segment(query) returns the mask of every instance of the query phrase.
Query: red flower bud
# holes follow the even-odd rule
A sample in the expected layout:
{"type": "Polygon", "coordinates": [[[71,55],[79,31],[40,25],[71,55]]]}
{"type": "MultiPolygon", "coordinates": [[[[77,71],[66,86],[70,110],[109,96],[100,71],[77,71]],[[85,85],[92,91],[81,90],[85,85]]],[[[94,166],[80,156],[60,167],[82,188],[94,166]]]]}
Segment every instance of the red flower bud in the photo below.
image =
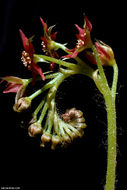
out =
{"type": "MultiPolygon", "coordinates": [[[[97,41],[95,44],[96,48],[102,64],[104,66],[112,66],[114,63],[114,54],[112,48],[101,41],[97,41]]],[[[87,59],[92,63],[97,65],[96,59],[93,52],[89,52],[87,51],[85,56],[86,56],[87,59]]]]}
{"type": "Polygon", "coordinates": [[[95,43],[99,56],[103,65],[108,66],[112,65],[113,63],[114,58],[114,54],[112,48],[101,41],[99,41],[95,43]]]}

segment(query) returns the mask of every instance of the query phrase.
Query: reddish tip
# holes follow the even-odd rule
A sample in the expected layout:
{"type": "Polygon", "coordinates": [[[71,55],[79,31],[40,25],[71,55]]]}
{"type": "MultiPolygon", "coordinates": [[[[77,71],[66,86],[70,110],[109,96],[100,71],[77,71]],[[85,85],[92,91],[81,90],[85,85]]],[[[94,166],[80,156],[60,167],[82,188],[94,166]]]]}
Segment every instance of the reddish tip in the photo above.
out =
{"type": "Polygon", "coordinates": [[[21,29],[19,30],[20,34],[23,44],[25,50],[26,50],[27,42],[28,44],[28,39],[25,35],[21,29]]]}
{"type": "Polygon", "coordinates": [[[86,15],[84,17],[86,23],[86,27],[89,29],[89,33],[92,29],[92,25],[90,21],[88,19],[86,15]]]}
{"type": "Polygon", "coordinates": [[[76,23],[75,25],[79,32],[79,34],[84,34],[84,29],[80,28],[76,23]]]}
{"type": "Polygon", "coordinates": [[[40,16],[40,20],[43,26],[44,29],[46,26],[46,32],[48,28],[47,25],[41,17],[40,16]]]}

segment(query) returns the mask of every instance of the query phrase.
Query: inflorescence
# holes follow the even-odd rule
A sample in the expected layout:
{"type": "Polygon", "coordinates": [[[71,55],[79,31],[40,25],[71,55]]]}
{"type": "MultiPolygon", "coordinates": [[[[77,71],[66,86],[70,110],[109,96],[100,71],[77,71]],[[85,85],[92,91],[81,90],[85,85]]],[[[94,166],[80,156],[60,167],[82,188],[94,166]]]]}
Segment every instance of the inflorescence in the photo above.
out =
{"type": "Polygon", "coordinates": [[[92,24],[85,15],[83,28],[79,27],[76,23],[75,25],[78,31],[78,35],[76,33],[77,43],[74,48],[68,49],[65,44],[58,43],[56,40],[57,32],[52,32],[55,26],[48,26],[41,17],[40,19],[44,32],[43,38],[41,36],[42,44],[41,42],[43,55],[35,54],[35,50],[32,42],[34,37],[27,38],[21,29],[19,30],[23,45],[24,49],[22,52],[21,60],[23,64],[32,74],[32,78],[26,79],[22,79],[17,77],[9,76],[2,78],[2,82],[7,80],[7,87],[2,93],[16,93],[15,99],[15,103],[13,107],[14,111],[18,112],[22,112],[30,108],[33,100],[41,94],[42,94],[42,99],[38,106],[37,106],[32,114],[32,118],[28,125],[28,133],[30,137],[40,136],[41,140],[40,146],[44,147],[46,143],[50,143],[52,149],[55,149],[56,145],[59,145],[63,147],[71,143],[74,139],[78,137],[82,137],[84,133],[84,128],[86,128],[85,117],[84,119],[83,113],[75,108],[67,109],[65,113],[60,116],[57,112],[55,100],[56,93],[59,86],[63,81],[65,79],[72,75],[77,74],[82,74],[87,76],[94,80],[95,84],[100,90],[102,94],[104,93],[103,88],[101,85],[101,73],[98,72],[98,69],[95,70],[91,67],[93,63],[94,64],[98,65],[98,58],[102,66],[114,66],[114,55],[112,49],[107,45],[100,41],[96,41],[95,44],[92,42],[91,37],[92,24]],[[42,81],[42,87],[29,96],[27,96],[26,90],[29,84],[36,85],[38,81],[42,81]],[[50,65],[50,71],[43,74],[42,67],[37,64],[44,62],[50,65]],[[84,52],[84,58],[88,60],[91,65],[86,64],[79,56],[80,52],[84,52]],[[62,48],[64,55],[60,56],[57,50],[62,48]],[[64,60],[71,60],[75,59],[76,63],[66,61],[64,60]],[[58,63],[59,67],[55,67],[58,63]],[[44,81],[48,81],[45,85],[44,81]]]}

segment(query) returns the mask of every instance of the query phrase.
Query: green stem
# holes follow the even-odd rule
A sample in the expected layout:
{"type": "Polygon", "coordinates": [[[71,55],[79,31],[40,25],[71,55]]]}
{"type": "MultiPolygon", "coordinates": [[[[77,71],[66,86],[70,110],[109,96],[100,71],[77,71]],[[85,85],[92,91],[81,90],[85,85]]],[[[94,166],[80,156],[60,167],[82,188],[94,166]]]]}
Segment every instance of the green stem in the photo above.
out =
{"type": "Polygon", "coordinates": [[[35,110],[32,115],[34,119],[35,118],[36,118],[38,113],[44,104],[45,100],[42,100],[41,102],[35,110]]]}
{"type": "Polygon", "coordinates": [[[115,188],[115,182],[116,166],[116,118],[115,103],[112,97],[113,96],[109,96],[105,98],[107,110],[108,129],[108,147],[107,164],[107,168],[106,183],[105,190],[114,190],[115,188]]]}
{"type": "Polygon", "coordinates": [[[76,75],[76,73],[80,74],[83,74],[90,77],[91,79],[94,71],[91,67],[90,67],[85,64],[82,60],[78,58],[78,60],[80,64],[75,64],[68,62],[67,62],[57,59],[43,55],[34,55],[34,56],[36,60],[36,56],[38,60],[39,58],[39,57],[47,60],[51,62],[53,62],[62,66],[64,66],[68,67],[68,68],[73,70],[73,72],[74,70],[76,75]]]}
{"type": "MultiPolygon", "coordinates": [[[[93,72],[93,69],[88,65],[81,59],[77,56],[73,59],[75,59],[79,65],[84,67],[84,70],[86,70],[86,72],[91,73],[93,72]]],[[[64,51],[69,54],[71,54],[71,52],[69,52],[64,44],[56,43],[55,41],[56,46],[64,51]]],[[[87,75],[90,76],[92,75],[87,75]]]]}
{"type": "Polygon", "coordinates": [[[51,57],[43,55],[40,55],[34,54],[34,59],[37,60],[35,59],[39,60],[39,58],[42,59],[47,60],[45,61],[53,62],[60,65],[67,67],[71,69],[75,69],[76,67],[76,65],[72,63],[63,61],[64,60],[61,60],[51,57]]]}
{"type": "Polygon", "coordinates": [[[96,60],[98,68],[99,73],[100,75],[100,79],[102,87],[102,91],[105,91],[105,93],[110,93],[110,89],[108,83],[103,69],[102,64],[99,57],[98,53],[95,46],[93,45],[92,44],[92,49],[94,53],[96,60]]]}
{"type": "Polygon", "coordinates": [[[40,123],[41,124],[46,113],[48,108],[48,104],[46,102],[45,104],[41,114],[37,123],[40,123]]]}
{"type": "Polygon", "coordinates": [[[56,47],[59,49],[59,48],[66,52],[67,52],[67,49],[65,45],[57,42],[54,42],[56,47]]]}
{"type": "MultiPolygon", "coordinates": [[[[45,79],[50,79],[56,77],[58,73],[52,73],[52,71],[50,71],[42,73],[45,75],[45,79]],[[51,73],[53,74],[48,74],[51,73]]],[[[28,78],[30,79],[22,79],[25,85],[26,84],[27,85],[33,81],[33,78],[28,78]]],[[[43,79],[39,76],[37,76],[36,79],[36,81],[42,80],[43,79]]]]}
{"type": "MultiPolygon", "coordinates": [[[[113,63],[113,67],[114,73],[113,78],[112,89],[111,90],[113,99],[115,100],[116,96],[116,92],[118,77],[118,67],[116,63],[116,61],[114,65],[113,63]]],[[[115,61],[115,60],[114,59],[114,61],[115,61]]]]}
{"type": "MultiPolygon", "coordinates": [[[[57,73],[53,73],[45,76],[45,79],[51,79],[56,77],[59,73],[60,72],[55,72],[57,73]]],[[[41,77],[40,76],[40,78],[41,78],[41,77]]]]}
{"type": "Polygon", "coordinates": [[[114,73],[113,78],[112,89],[110,90],[107,79],[106,78],[101,62],[97,51],[95,46],[93,44],[92,49],[93,51],[95,56],[98,68],[99,74],[100,74],[100,78],[99,79],[96,72],[93,74],[94,78],[94,80],[98,88],[103,95],[104,97],[107,109],[107,114],[108,132],[108,144],[107,163],[107,168],[106,181],[105,190],[114,190],[115,188],[115,184],[116,166],[116,139],[117,141],[116,135],[117,137],[116,128],[116,119],[115,100],[116,94],[118,75],[118,69],[116,63],[116,61],[113,65],[114,73]]]}
{"type": "MultiPolygon", "coordinates": [[[[97,89],[101,88],[100,91],[101,93],[102,91],[105,101],[107,110],[107,114],[108,132],[108,143],[107,160],[107,166],[106,183],[105,190],[114,190],[115,188],[115,184],[116,166],[116,139],[117,141],[116,136],[116,117],[115,102],[115,98],[112,94],[110,90],[110,92],[107,92],[105,87],[103,84],[103,91],[99,82],[99,87],[97,82],[96,84],[99,88],[97,89]]],[[[116,87],[113,88],[116,90],[116,87]]],[[[116,94],[115,90],[114,93],[115,94],[116,94]]],[[[117,83],[116,84],[117,86],[117,83]]]]}
{"type": "Polygon", "coordinates": [[[58,117],[57,111],[55,109],[54,116],[54,130],[57,135],[60,136],[59,131],[58,117]]]}
{"type": "Polygon", "coordinates": [[[43,126],[43,131],[44,133],[47,129],[48,125],[48,116],[47,116],[44,127],[43,126]]]}
{"type": "Polygon", "coordinates": [[[32,100],[46,90],[50,88],[55,84],[58,79],[59,75],[56,77],[48,83],[45,85],[40,89],[36,91],[36,92],[29,96],[30,100],[32,100]]]}
{"type": "Polygon", "coordinates": [[[107,80],[105,76],[104,70],[103,69],[102,64],[97,51],[96,47],[93,45],[92,44],[92,49],[96,59],[98,68],[100,75],[100,76],[104,78],[105,84],[107,81],[107,80]]]}
{"type": "Polygon", "coordinates": [[[52,120],[53,115],[51,114],[53,114],[51,110],[50,112],[49,110],[47,118],[48,126],[48,127],[46,131],[47,133],[51,134],[51,132],[53,124],[53,118],[52,120]]]}

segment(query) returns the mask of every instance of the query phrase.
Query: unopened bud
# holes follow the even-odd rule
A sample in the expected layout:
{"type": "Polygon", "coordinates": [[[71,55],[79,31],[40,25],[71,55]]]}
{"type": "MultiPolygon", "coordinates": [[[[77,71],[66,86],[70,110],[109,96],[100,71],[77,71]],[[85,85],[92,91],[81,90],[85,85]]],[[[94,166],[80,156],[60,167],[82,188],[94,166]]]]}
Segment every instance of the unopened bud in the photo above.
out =
{"type": "Polygon", "coordinates": [[[114,62],[114,53],[111,47],[101,41],[97,41],[95,44],[100,58],[103,65],[106,66],[113,66],[114,62]]]}
{"type": "Polygon", "coordinates": [[[83,128],[77,128],[77,130],[78,130],[80,134],[80,137],[81,139],[84,134],[84,132],[83,128]]]}
{"type": "Polygon", "coordinates": [[[28,133],[30,137],[35,137],[37,135],[42,133],[42,129],[41,124],[35,123],[34,123],[30,125],[28,129],[28,133]]]}
{"type": "Polygon", "coordinates": [[[78,119],[76,118],[81,118],[83,116],[83,112],[79,111],[81,110],[76,110],[76,108],[72,108],[67,110],[66,110],[65,114],[62,115],[63,120],[68,123],[69,123],[73,120],[78,119]]]}
{"type": "Polygon", "coordinates": [[[48,144],[51,140],[51,134],[45,132],[41,137],[41,142],[40,146],[44,147],[47,142],[48,144]]]}
{"type": "Polygon", "coordinates": [[[68,123],[70,123],[73,124],[71,123],[76,124],[81,123],[85,123],[85,118],[83,116],[83,112],[79,110],[76,109],[76,108],[73,108],[66,110],[65,114],[62,115],[63,120],[68,123]]]}
{"type": "Polygon", "coordinates": [[[27,97],[22,97],[22,99],[21,97],[13,107],[14,111],[19,112],[21,112],[28,109],[31,105],[31,99],[30,99],[27,97]]]}
{"type": "Polygon", "coordinates": [[[62,144],[66,144],[71,143],[71,139],[68,135],[64,135],[62,138],[62,144]]]}
{"type": "Polygon", "coordinates": [[[54,150],[55,149],[57,145],[61,143],[61,138],[59,136],[55,135],[53,135],[52,138],[52,142],[51,149],[54,150]]]}
{"type": "Polygon", "coordinates": [[[85,128],[86,128],[85,118],[83,116],[83,112],[80,112],[82,111],[75,109],[77,108],[74,108],[66,110],[65,114],[62,115],[62,117],[64,121],[65,122],[69,124],[69,126],[68,126],[73,132],[70,133],[71,138],[73,139],[78,137],[82,137],[84,133],[83,130],[85,128]]]}
{"type": "Polygon", "coordinates": [[[80,136],[74,132],[72,132],[71,135],[72,139],[78,138],[80,136]]]}

